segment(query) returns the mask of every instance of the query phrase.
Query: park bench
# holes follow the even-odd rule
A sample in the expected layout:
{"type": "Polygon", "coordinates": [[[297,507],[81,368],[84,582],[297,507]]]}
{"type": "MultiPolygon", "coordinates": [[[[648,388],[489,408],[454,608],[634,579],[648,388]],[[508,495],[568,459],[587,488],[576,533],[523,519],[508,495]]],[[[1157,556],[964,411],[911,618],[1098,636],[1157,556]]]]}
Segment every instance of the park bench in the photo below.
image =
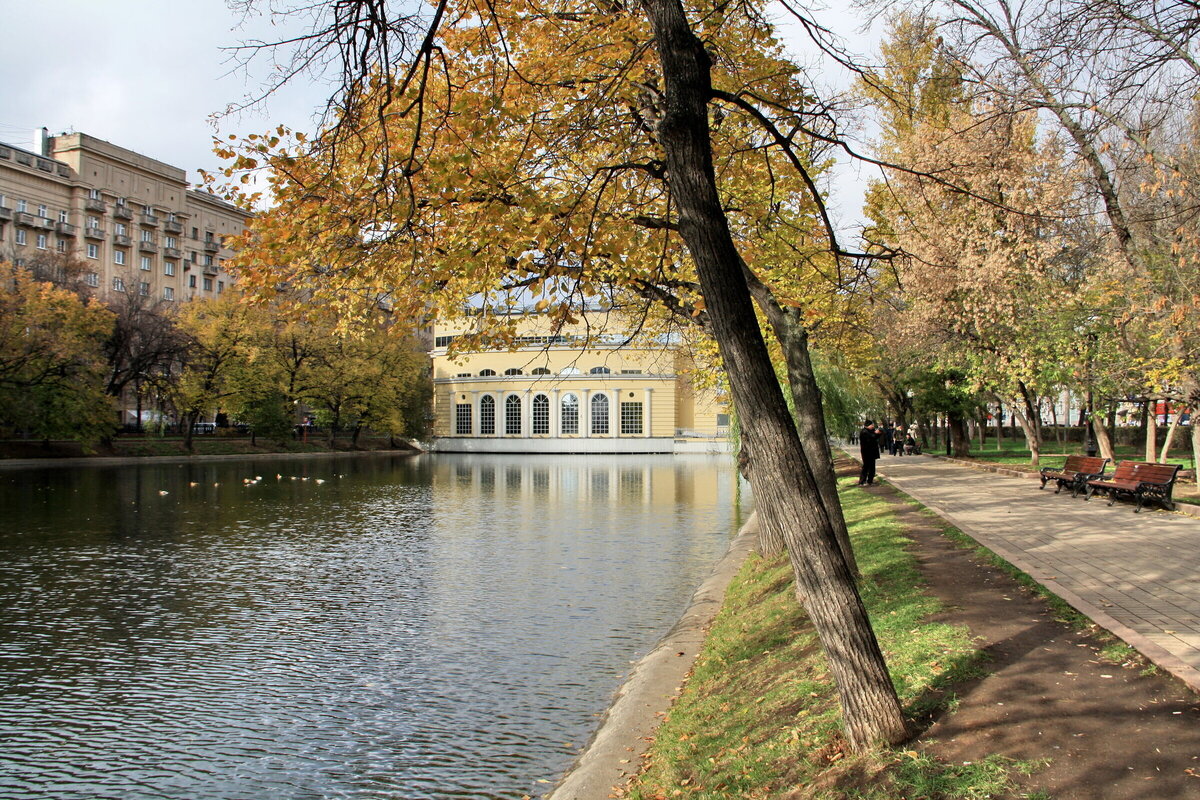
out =
{"type": "Polygon", "coordinates": [[[1139,512],[1147,500],[1155,500],[1168,510],[1175,510],[1172,498],[1173,486],[1181,465],[1123,461],[1118,464],[1113,474],[1107,478],[1087,480],[1087,499],[1100,490],[1106,492],[1110,498],[1108,505],[1112,505],[1119,496],[1129,496],[1137,500],[1135,513],[1139,512]]]}
{"type": "Polygon", "coordinates": [[[1078,455],[1069,455],[1062,468],[1045,467],[1040,470],[1041,484],[1039,488],[1043,489],[1050,480],[1055,480],[1057,484],[1056,495],[1065,487],[1070,485],[1072,492],[1072,497],[1077,497],[1080,492],[1085,490],[1087,481],[1103,478],[1109,459],[1099,457],[1078,455]]]}

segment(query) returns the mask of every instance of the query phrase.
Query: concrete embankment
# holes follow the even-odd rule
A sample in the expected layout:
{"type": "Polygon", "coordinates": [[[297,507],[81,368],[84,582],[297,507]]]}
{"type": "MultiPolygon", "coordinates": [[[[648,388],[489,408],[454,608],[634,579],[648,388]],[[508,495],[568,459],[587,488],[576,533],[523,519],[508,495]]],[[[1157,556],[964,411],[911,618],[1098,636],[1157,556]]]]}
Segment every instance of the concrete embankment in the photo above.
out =
{"type": "Polygon", "coordinates": [[[0,470],[11,469],[38,469],[60,467],[86,467],[172,464],[235,461],[259,461],[326,458],[352,456],[411,456],[420,455],[422,451],[410,449],[391,450],[331,451],[294,453],[282,452],[225,454],[219,455],[120,456],[97,456],[62,458],[28,459],[0,459],[0,470]]]}
{"type": "Polygon", "coordinates": [[[581,755],[548,797],[552,800],[608,800],[614,786],[624,782],[637,772],[641,761],[659,724],[672,705],[703,644],[710,625],[723,603],[726,590],[754,546],[758,530],[758,519],[754,511],[739,531],[726,554],[694,594],[686,612],[656,648],[639,661],[624,684],[617,692],[596,733],[581,755]]]}

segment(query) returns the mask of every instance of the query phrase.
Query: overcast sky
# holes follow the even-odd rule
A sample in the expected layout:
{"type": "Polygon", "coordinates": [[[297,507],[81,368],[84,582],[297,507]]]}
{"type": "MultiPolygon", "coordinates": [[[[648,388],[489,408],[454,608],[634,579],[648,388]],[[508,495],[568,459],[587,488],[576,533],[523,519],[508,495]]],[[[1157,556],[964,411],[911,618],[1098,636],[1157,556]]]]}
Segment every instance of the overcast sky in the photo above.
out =
{"type": "MultiPolygon", "coordinates": [[[[263,17],[243,20],[226,6],[225,0],[0,0],[5,39],[0,51],[0,74],[5,76],[0,95],[0,141],[29,148],[34,130],[46,126],[52,134],[67,131],[83,132],[187,170],[189,179],[198,183],[197,168],[213,170],[221,165],[211,152],[213,132],[242,134],[262,131],[281,123],[307,131],[328,95],[328,87],[305,77],[252,111],[213,121],[211,116],[261,90],[264,73],[248,74],[238,68],[223,49],[252,38],[277,38],[286,33],[263,17]]],[[[847,38],[851,48],[865,53],[871,38],[860,36],[849,18],[826,14],[821,20],[847,38]]],[[[837,182],[844,187],[837,201],[844,217],[857,215],[859,177],[849,172],[837,182]]],[[[803,63],[813,59],[800,54],[803,63]]]]}

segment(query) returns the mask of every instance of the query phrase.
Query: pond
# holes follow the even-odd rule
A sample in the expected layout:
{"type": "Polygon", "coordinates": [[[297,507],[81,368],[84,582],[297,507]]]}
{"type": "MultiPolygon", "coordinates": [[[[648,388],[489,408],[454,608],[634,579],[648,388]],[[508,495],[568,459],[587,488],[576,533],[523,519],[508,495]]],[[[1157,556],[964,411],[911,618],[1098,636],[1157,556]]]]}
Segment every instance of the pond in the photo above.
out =
{"type": "Polygon", "coordinates": [[[7,798],[206,798],[516,798],[544,793],[585,744],[628,668],[672,626],[739,526],[746,501],[730,459],[668,456],[374,456],[0,471],[0,796],[7,798]]]}

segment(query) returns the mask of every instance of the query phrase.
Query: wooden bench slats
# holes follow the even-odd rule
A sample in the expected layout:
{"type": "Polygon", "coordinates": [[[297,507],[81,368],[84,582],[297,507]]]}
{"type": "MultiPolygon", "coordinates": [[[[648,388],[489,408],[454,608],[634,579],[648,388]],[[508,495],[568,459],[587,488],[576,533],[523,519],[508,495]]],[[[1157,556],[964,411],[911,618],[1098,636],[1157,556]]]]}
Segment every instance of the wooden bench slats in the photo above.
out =
{"type": "Polygon", "coordinates": [[[1061,469],[1047,467],[1040,470],[1042,489],[1051,480],[1055,480],[1057,484],[1056,494],[1061,492],[1064,487],[1068,485],[1072,487],[1072,497],[1076,497],[1080,491],[1084,491],[1086,482],[1091,479],[1102,477],[1110,460],[1105,458],[1079,455],[1069,455],[1061,469]]]}
{"type": "Polygon", "coordinates": [[[1109,496],[1109,506],[1113,504],[1119,496],[1132,495],[1137,502],[1135,513],[1139,512],[1147,500],[1155,500],[1169,510],[1175,510],[1172,498],[1173,486],[1180,468],[1179,464],[1164,464],[1145,462],[1123,461],[1118,464],[1113,474],[1105,478],[1091,478],[1086,483],[1086,500],[1098,491],[1105,491],[1109,496]]]}

